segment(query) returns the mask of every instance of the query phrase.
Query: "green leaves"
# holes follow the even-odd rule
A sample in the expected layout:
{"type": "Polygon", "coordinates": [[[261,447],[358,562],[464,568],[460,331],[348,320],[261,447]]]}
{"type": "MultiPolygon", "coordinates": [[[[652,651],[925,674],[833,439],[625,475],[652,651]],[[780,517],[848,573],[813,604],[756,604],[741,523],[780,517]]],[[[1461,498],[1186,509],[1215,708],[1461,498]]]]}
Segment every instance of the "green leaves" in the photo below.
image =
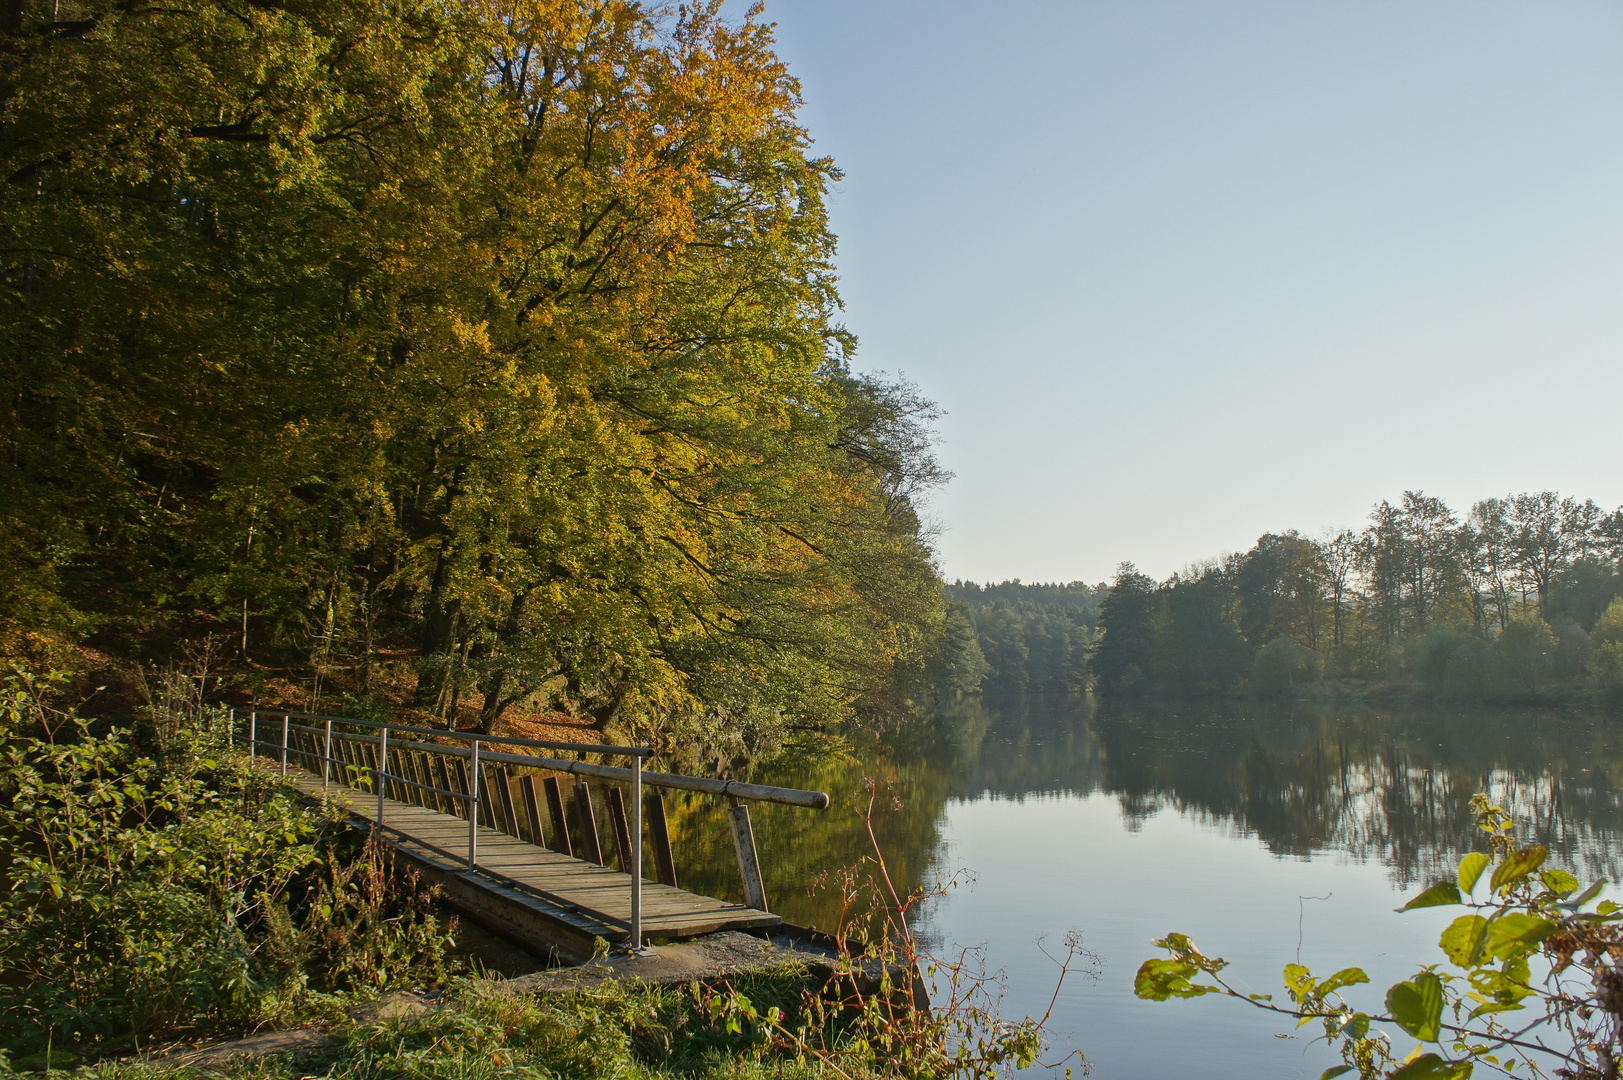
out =
{"type": "Polygon", "coordinates": [[[1452,882],[1437,882],[1397,910],[1404,911],[1428,907],[1461,903],[1461,889],[1452,882]]]}
{"type": "Polygon", "coordinates": [[[1480,967],[1471,973],[1472,999],[1479,1003],[1471,1014],[1472,1018],[1491,1013],[1513,1011],[1523,1008],[1521,1001],[1535,993],[1529,984],[1530,970],[1525,958],[1505,962],[1503,971],[1480,967]]]}
{"type": "Polygon", "coordinates": [[[1495,958],[1502,960],[1514,959],[1527,956],[1536,951],[1540,943],[1560,929],[1559,924],[1550,919],[1521,912],[1509,912],[1501,915],[1491,921],[1486,934],[1486,951],[1495,958]]]}
{"type": "Polygon", "coordinates": [[[1133,990],[1138,998],[1163,1002],[1172,998],[1190,998],[1222,992],[1218,986],[1196,984],[1193,980],[1202,972],[1202,968],[1194,964],[1174,959],[1153,959],[1143,962],[1135,977],[1133,990]]]}
{"type": "Polygon", "coordinates": [[[1451,1062],[1432,1052],[1420,1056],[1391,1073],[1386,1080],[1465,1080],[1472,1075],[1473,1065],[1470,1061],[1451,1062]]]}
{"type": "Polygon", "coordinates": [[[1440,1023],[1444,1000],[1442,981],[1434,972],[1421,972],[1414,979],[1396,984],[1389,989],[1386,998],[1387,1009],[1395,1022],[1409,1034],[1423,1042],[1436,1042],[1441,1032],[1440,1023]]]}
{"type": "Polygon", "coordinates": [[[1577,891],[1580,886],[1578,879],[1568,872],[1557,869],[1543,870],[1539,875],[1540,881],[1544,884],[1545,888],[1559,896],[1566,897],[1577,891]]]}
{"type": "Polygon", "coordinates": [[[1456,919],[1443,931],[1439,941],[1439,946],[1452,962],[1458,967],[1471,967],[1479,962],[1488,924],[1487,919],[1478,915],[1465,915],[1456,919]]]}
{"type": "Polygon", "coordinates": [[[1315,981],[1307,967],[1297,964],[1290,964],[1283,969],[1283,980],[1292,997],[1300,1003],[1321,1003],[1324,997],[1345,987],[1369,982],[1368,976],[1361,968],[1351,967],[1342,969],[1322,981],[1315,981]]]}
{"type": "Polygon", "coordinates": [[[1496,894],[1526,878],[1543,864],[1547,856],[1547,849],[1541,845],[1531,845],[1525,848],[1512,850],[1494,870],[1490,882],[1491,891],[1496,894]]]}
{"type": "Polygon", "coordinates": [[[1471,852],[1463,857],[1459,864],[1457,875],[1459,893],[1467,896],[1471,893],[1484,870],[1491,864],[1488,855],[1478,852],[1471,852]]]}
{"type": "Polygon", "coordinates": [[[1348,967],[1337,972],[1319,984],[1316,992],[1321,996],[1341,989],[1348,986],[1369,982],[1369,976],[1359,967],[1348,967]]]}
{"type": "Polygon", "coordinates": [[[1148,1000],[1166,1000],[1172,997],[1186,998],[1224,992],[1222,988],[1211,984],[1196,984],[1193,980],[1200,972],[1216,973],[1228,965],[1222,958],[1206,957],[1185,934],[1174,932],[1152,942],[1156,946],[1167,950],[1171,955],[1169,959],[1145,961],[1135,977],[1135,995],[1148,1000]]]}
{"type": "MultiPolygon", "coordinates": [[[[1500,1058],[1508,1036],[1528,1039],[1561,1029],[1572,1015],[1586,1016],[1604,1008],[1593,990],[1571,991],[1585,975],[1593,986],[1615,950],[1615,921],[1623,916],[1623,906],[1601,900],[1592,912],[1583,909],[1600,895],[1604,881],[1586,887],[1570,871],[1544,867],[1549,853],[1540,845],[1514,848],[1509,814],[1480,794],[1470,800],[1481,827],[1489,834],[1491,853],[1472,852],[1460,859],[1455,880],[1432,884],[1398,910],[1467,905],[1438,936],[1438,948],[1463,974],[1442,973],[1429,966],[1386,990],[1386,1017],[1373,1017],[1331,994],[1369,981],[1363,969],[1349,966],[1320,981],[1303,964],[1287,964],[1281,974],[1294,1008],[1263,1005],[1305,1024],[1318,1019],[1330,1044],[1339,1045],[1344,1063],[1324,1071],[1320,1080],[1356,1073],[1396,1080],[1466,1080],[1478,1059],[1506,1072],[1519,1062],[1500,1058]],[[1422,1043],[1441,1044],[1438,1051],[1423,1053],[1420,1046],[1403,1062],[1393,1057],[1391,1033],[1372,1029],[1388,1022],[1422,1043]],[[1532,980],[1533,959],[1542,952],[1557,971],[1573,969],[1574,978],[1555,989],[1532,980]],[[1535,1008],[1540,1014],[1507,1026],[1497,1015],[1535,1008]],[[1484,899],[1477,890],[1486,875],[1490,887],[1484,899]],[[1444,1052],[1462,1055],[1451,1061],[1444,1052]]],[[[1219,992],[1263,1004],[1265,995],[1242,995],[1215,976],[1222,963],[1205,957],[1181,934],[1156,942],[1172,951],[1172,959],[1141,969],[1142,996],[1170,997],[1219,992]],[[1213,974],[1212,984],[1196,984],[1201,971],[1213,974]]],[[[1617,1057],[1616,1034],[1573,1048],[1561,1070],[1579,1076],[1617,1057]]]]}
{"type": "Polygon", "coordinates": [[[1559,924],[1550,919],[1521,912],[1504,912],[1489,918],[1477,915],[1465,915],[1455,920],[1440,936],[1439,946],[1456,966],[1469,968],[1479,965],[1485,956],[1500,960],[1510,960],[1530,955],[1547,938],[1559,929],[1559,924]]]}

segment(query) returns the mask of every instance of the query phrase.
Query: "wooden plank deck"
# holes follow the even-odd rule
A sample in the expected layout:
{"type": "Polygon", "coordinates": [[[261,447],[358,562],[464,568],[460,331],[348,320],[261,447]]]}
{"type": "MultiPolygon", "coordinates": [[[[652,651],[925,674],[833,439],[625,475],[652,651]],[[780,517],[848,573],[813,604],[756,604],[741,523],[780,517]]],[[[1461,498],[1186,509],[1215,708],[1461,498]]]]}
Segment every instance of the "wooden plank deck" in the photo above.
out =
{"type": "MultiPolygon", "coordinates": [[[[621,943],[630,935],[630,875],[549,850],[482,825],[478,827],[478,869],[470,871],[466,864],[468,824],[464,819],[395,800],[384,799],[385,838],[438,881],[452,885],[450,900],[478,918],[485,913],[509,931],[518,923],[533,924],[537,920],[556,925],[567,951],[579,951],[579,943],[597,937],[621,943]],[[457,904],[457,893],[477,892],[471,904],[457,904]]],[[[682,939],[725,930],[748,930],[781,925],[781,918],[768,912],[712,898],[644,879],[642,890],[642,917],[644,938],[682,939]]],[[[319,778],[300,771],[295,781],[301,792],[318,799],[325,793],[341,802],[358,821],[370,822],[377,816],[377,795],[334,782],[325,788],[319,778]]]]}

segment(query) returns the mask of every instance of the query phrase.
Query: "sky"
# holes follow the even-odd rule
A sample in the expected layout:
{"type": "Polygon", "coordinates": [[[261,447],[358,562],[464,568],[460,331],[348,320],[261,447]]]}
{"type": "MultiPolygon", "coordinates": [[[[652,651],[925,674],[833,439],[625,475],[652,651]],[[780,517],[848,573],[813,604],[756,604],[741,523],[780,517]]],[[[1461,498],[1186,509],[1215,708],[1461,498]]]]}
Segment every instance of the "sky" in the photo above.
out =
{"type": "Polygon", "coordinates": [[[803,84],[805,125],[846,173],[831,199],[846,323],[861,341],[855,367],[904,375],[941,406],[939,458],[956,476],[933,500],[941,568],[948,580],[1105,581],[1123,559],[1159,579],[1197,560],[1250,547],[1263,532],[1360,526],[1374,503],[1412,489],[1443,496],[1460,512],[1485,496],[1547,487],[1617,507],[1623,490],[1623,3],[1218,1],[912,3],[895,0],[768,0],[782,55],[803,84]]]}

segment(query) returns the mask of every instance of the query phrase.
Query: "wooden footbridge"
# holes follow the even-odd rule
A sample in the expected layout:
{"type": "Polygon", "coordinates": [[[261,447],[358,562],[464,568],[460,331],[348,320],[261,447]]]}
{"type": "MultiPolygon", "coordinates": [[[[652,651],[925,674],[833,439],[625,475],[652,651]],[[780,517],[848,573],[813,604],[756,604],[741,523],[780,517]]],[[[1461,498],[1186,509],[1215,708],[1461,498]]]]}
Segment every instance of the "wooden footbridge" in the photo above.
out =
{"type": "Polygon", "coordinates": [[[247,714],[244,736],[251,754],[290,775],[307,795],[337,799],[359,824],[375,828],[397,855],[443,889],[447,902],[482,924],[536,949],[576,961],[587,958],[598,937],[640,953],[650,939],[681,939],[728,930],[760,931],[783,923],[768,907],[747,804],[754,800],[824,810],[830,801],[825,793],[648,771],[648,748],[545,741],[257,708],[247,714]],[[664,790],[688,790],[725,798],[743,886],[744,904],[731,903],[679,888],[663,798],[664,790]],[[608,866],[596,809],[602,805],[618,870],[608,866]],[[646,837],[657,880],[644,880],[646,837]],[[565,777],[574,782],[566,800],[565,777]]]}

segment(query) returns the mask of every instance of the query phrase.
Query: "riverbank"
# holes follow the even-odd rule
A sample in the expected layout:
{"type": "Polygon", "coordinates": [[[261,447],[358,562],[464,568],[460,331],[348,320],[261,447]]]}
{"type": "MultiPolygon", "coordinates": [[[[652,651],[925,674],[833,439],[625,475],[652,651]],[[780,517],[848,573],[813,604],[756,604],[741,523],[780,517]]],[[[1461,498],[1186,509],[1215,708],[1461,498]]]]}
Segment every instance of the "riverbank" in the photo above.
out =
{"type": "MultiPolygon", "coordinates": [[[[743,976],[722,987],[605,981],[580,991],[536,995],[523,981],[462,976],[435,993],[395,993],[330,1023],[235,1039],[212,1039],[206,1034],[85,1061],[57,1052],[54,1068],[93,1064],[97,1077],[144,1078],[224,1075],[289,1080],[312,1075],[348,1080],[409,1075],[480,1080],[499,1077],[725,1077],[834,1075],[827,1064],[795,1061],[778,1051],[776,1030],[798,1007],[810,985],[802,972],[791,967],[780,972],[743,976]]],[[[43,1068],[43,1053],[12,1061],[15,1068],[43,1068]]],[[[882,1069],[856,1070],[882,1076],[882,1069]]]]}
{"type": "Polygon", "coordinates": [[[1405,677],[1369,678],[1356,676],[1319,679],[1265,691],[1248,686],[1194,693],[1147,684],[1129,691],[1098,695],[1104,701],[1168,704],[1184,702],[1225,702],[1357,704],[1388,707],[1449,707],[1472,706],[1511,707],[1569,707],[1623,711],[1623,693],[1614,687],[1585,682],[1550,683],[1483,691],[1470,691],[1405,677]]]}
{"type": "MultiPolygon", "coordinates": [[[[218,1072],[260,1077],[399,1075],[402,1063],[423,1076],[753,1076],[938,1077],[993,1059],[1031,1059],[1042,1043],[1041,1024],[1002,1019],[952,995],[943,1009],[930,1009],[914,973],[920,960],[897,899],[871,907],[869,923],[845,922],[835,950],[785,949],[737,933],[720,962],[715,941],[663,945],[650,956],[606,962],[607,944],[590,964],[497,977],[456,945],[460,927],[440,908],[438,892],[395,860],[388,846],[358,831],[334,800],[305,798],[289,779],[233,748],[223,709],[185,715],[177,724],[124,728],[57,710],[15,677],[0,704],[0,848],[7,856],[0,896],[0,1053],[14,1069],[93,1068],[98,1076],[176,1076],[218,1072]]],[[[856,869],[829,866],[857,888],[856,869]]]]}

